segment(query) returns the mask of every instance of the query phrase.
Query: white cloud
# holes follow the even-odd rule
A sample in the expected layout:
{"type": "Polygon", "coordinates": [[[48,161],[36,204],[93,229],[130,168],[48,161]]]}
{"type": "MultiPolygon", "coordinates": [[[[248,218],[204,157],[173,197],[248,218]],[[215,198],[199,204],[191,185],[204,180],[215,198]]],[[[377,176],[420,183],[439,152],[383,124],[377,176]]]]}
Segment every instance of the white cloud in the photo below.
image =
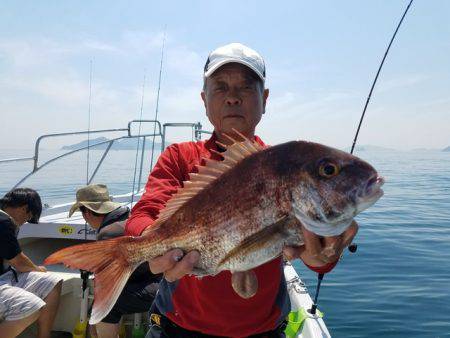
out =
{"type": "Polygon", "coordinates": [[[61,59],[74,50],[68,45],[58,43],[48,39],[42,38],[40,39],[26,39],[20,40],[4,39],[0,40],[0,54],[6,63],[7,61],[11,66],[10,70],[37,67],[44,65],[50,65],[58,59],[61,59]]]}
{"type": "MultiPolygon", "coordinates": [[[[0,54],[3,60],[5,72],[0,80],[0,91],[5,94],[0,99],[0,110],[4,119],[3,126],[6,130],[20,130],[26,127],[27,133],[4,133],[0,136],[2,148],[29,148],[37,136],[44,133],[86,129],[89,98],[89,81],[86,69],[80,69],[76,61],[80,59],[89,59],[95,50],[105,53],[95,61],[99,65],[110,56],[128,61],[130,57],[139,58],[143,64],[148,63],[149,55],[158,60],[154,66],[158,68],[163,37],[163,33],[150,34],[145,32],[127,31],[116,41],[99,41],[91,39],[75,42],[45,39],[0,40],[0,54]]],[[[200,59],[199,55],[185,46],[176,44],[166,37],[167,48],[160,103],[160,118],[164,121],[196,121],[204,115],[199,95],[201,82],[201,75],[190,85],[183,85],[179,80],[189,83],[194,74],[198,74],[200,59]]],[[[139,117],[141,105],[142,83],[125,84],[119,70],[117,69],[107,78],[99,72],[95,72],[92,84],[91,119],[91,128],[96,129],[125,127],[128,121],[139,117]]],[[[150,119],[154,117],[157,87],[155,76],[147,76],[144,98],[143,119],[150,119]]]]}
{"type": "Polygon", "coordinates": [[[427,80],[428,78],[427,76],[420,74],[409,75],[411,76],[402,77],[398,77],[385,80],[381,80],[376,86],[375,91],[379,93],[389,92],[395,89],[410,87],[417,85],[427,80]]]}
{"type": "MultiPolygon", "coordinates": [[[[154,32],[132,31],[125,31],[117,42],[117,49],[126,54],[141,55],[147,55],[153,52],[160,52],[161,50],[164,38],[164,32],[160,32],[152,33],[154,32]]],[[[165,39],[165,44],[171,44],[171,37],[166,32],[165,39]]]]}
{"type": "Polygon", "coordinates": [[[341,114],[346,109],[342,109],[353,99],[358,98],[356,94],[349,91],[333,91],[329,92],[325,91],[308,96],[304,94],[301,96],[291,91],[283,93],[276,97],[270,98],[267,110],[269,113],[280,114],[285,118],[304,116],[313,116],[318,117],[318,115],[323,113],[332,114],[341,114]]]}
{"type": "Polygon", "coordinates": [[[115,46],[108,43],[103,42],[94,40],[86,40],[81,43],[80,46],[85,48],[80,48],[83,49],[95,51],[110,52],[115,52],[115,53],[119,52],[119,49],[115,46]]]}
{"type": "MultiPolygon", "coordinates": [[[[139,73],[145,66],[152,65],[148,71],[144,99],[143,118],[150,119],[154,117],[160,56],[164,32],[125,31],[114,40],[104,41],[88,37],[74,41],[59,41],[46,38],[0,39],[0,62],[3,72],[0,82],[0,111],[2,115],[4,130],[26,130],[26,133],[4,133],[0,135],[1,147],[30,147],[37,136],[43,133],[85,129],[87,125],[87,118],[89,94],[89,76],[87,67],[81,68],[79,62],[95,57],[94,76],[92,87],[92,128],[123,128],[129,120],[138,118],[141,104],[142,82],[135,80],[140,76],[129,76],[132,72],[139,73]]],[[[289,72],[274,68],[270,71],[275,77],[265,116],[259,130],[272,143],[302,138],[338,146],[348,146],[352,140],[366,94],[351,88],[338,89],[309,86],[298,80],[303,70],[290,68],[289,72]]],[[[387,103],[383,98],[391,95],[380,95],[371,105],[363,127],[360,142],[391,146],[415,146],[420,143],[438,147],[448,143],[450,121],[448,117],[449,99],[437,99],[414,103],[409,108],[402,102],[387,103]],[[436,119],[429,119],[437,114],[443,122],[436,126],[436,119]],[[431,137],[424,127],[435,131],[431,137]],[[413,142],[406,136],[415,134],[413,142]]],[[[159,118],[165,122],[202,122],[206,129],[210,129],[199,94],[201,87],[204,57],[200,52],[177,40],[172,34],[167,34],[160,103],[159,118]]],[[[427,80],[422,74],[384,81],[378,92],[386,92],[396,88],[413,87],[427,80]]]]}
{"type": "Polygon", "coordinates": [[[166,64],[170,71],[174,73],[175,77],[183,77],[188,78],[192,81],[194,79],[198,79],[199,84],[202,80],[202,73],[204,62],[203,56],[196,52],[191,50],[187,46],[181,45],[183,46],[179,46],[169,47],[167,51],[167,59],[166,64]]]}

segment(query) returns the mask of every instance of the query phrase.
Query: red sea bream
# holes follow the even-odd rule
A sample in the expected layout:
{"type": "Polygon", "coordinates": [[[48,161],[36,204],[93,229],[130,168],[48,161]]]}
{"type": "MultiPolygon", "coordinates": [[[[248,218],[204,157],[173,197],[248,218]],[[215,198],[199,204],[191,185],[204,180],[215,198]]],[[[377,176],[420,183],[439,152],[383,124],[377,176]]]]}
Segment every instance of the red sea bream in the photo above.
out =
{"type": "Polygon", "coordinates": [[[384,194],[380,188],[383,181],[374,168],[364,161],[345,152],[315,143],[300,141],[294,141],[263,149],[259,144],[246,140],[229,145],[223,154],[223,161],[206,160],[206,165],[200,167],[169,201],[152,226],[152,231],[141,237],[122,237],[69,247],[55,253],[46,259],[46,264],[62,263],[72,268],[88,270],[95,273],[95,301],[90,323],[97,323],[110,311],[130,275],[139,264],[160,255],[173,248],[179,248],[186,252],[197,250],[201,255],[193,273],[199,276],[214,275],[224,270],[235,272],[250,271],[247,279],[237,278],[233,281],[233,289],[243,297],[251,297],[257,290],[257,281],[250,270],[279,256],[285,245],[303,245],[301,225],[320,236],[335,236],[345,231],[357,214],[376,202],[384,194]]]}

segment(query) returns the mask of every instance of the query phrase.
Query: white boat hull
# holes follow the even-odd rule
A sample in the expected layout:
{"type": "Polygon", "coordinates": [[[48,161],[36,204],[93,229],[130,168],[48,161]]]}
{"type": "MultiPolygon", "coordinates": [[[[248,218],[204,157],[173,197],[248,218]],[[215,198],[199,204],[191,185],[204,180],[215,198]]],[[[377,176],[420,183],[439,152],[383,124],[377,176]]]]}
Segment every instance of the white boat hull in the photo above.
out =
{"type": "MultiPolygon", "coordinates": [[[[42,216],[40,225],[28,224],[24,225],[19,234],[19,241],[24,252],[37,264],[41,264],[46,257],[59,249],[72,245],[95,239],[95,230],[85,225],[79,213],[75,213],[71,218],[67,218],[67,211],[71,204],[66,204],[46,210],[46,215],[42,216]]],[[[63,265],[48,266],[49,272],[58,274],[63,280],[63,285],[60,305],[53,330],[71,333],[79,320],[82,297],[82,281],[79,271],[66,269],[63,265]]],[[[304,309],[303,313],[306,317],[296,337],[309,338],[326,338],[330,335],[323,320],[317,315],[311,315],[306,311],[312,307],[312,301],[304,284],[291,264],[287,262],[284,271],[291,303],[291,311],[300,311],[304,309]]],[[[34,337],[35,327],[30,327],[19,337],[23,338],[34,337]]],[[[124,322],[133,326],[133,316],[128,316],[124,322]]],[[[126,198],[130,196],[122,196],[126,198]]]]}
{"type": "Polygon", "coordinates": [[[296,312],[301,310],[306,317],[296,337],[309,338],[326,338],[331,337],[323,320],[317,313],[314,316],[307,311],[311,309],[313,302],[304,284],[291,264],[287,263],[284,268],[284,272],[288,287],[288,291],[291,303],[291,311],[296,312]]]}

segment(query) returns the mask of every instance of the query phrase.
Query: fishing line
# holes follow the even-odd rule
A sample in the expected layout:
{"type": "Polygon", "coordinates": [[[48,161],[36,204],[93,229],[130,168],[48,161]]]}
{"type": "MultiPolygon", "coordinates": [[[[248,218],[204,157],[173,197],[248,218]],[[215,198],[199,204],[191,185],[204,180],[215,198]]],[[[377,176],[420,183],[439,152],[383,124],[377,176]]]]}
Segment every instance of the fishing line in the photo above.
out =
{"type": "MultiPolygon", "coordinates": [[[[90,140],[91,118],[91,111],[92,91],[93,63],[91,58],[90,63],[89,85],[88,111],[88,118],[87,149],[86,171],[86,185],[90,184],[89,183],[89,173],[90,151],[90,140]]],[[[85,240],[87,239],[87,223],[85,222],[84,228],[85,240]]]]}
{"type": "MultiPolygon", "coordinates": [[[[140,117],[139,121],[138,142],[136,152],[134,173],[133,182],[133,186],[131,200],[131,207],[134,200],[135,190],[135,186],[137,167],[138,154],[140,142],[141,129],[143,109],[144,96],[145,86],[145,73],[144,76],[144,80],[142,92],[141,105],[140,117]]],[[[158,86],[156,104],[155,117],[155,121],[157,120],[158,116],[159,104],[159,99],[161,83],[162,68],[163,62],[165,41],[166,35],[166,29],[165,27],[164,32],[161,56],[158,86]]],[[[154,124],[152,144],[151,156],[151,160],[150,171],[153,166],[154,148],[156,128],[156,121],[154,124]]],[[[144,149],[141,151],[143,152],[146,150],[144,149]]]]}
{"type": "Polygon", "coordinates": [[[91,118],[91,108],[92,88],[92,82],[93,64],[91,59],[90,61],[90,68],[89,85],[89,89],[88,110],[88,127],[87,148],[87,154],[86,175],[86,184],[89,184],[89,170],[90,150],[90,138],[91,118]]]}
{"type": "MultiPolygon", "coordinates": [[[[370,89],[368,96],[366,100],[360,120],[357,129],[352,145],[350,153],[353,154],[354,149],[365,114],[372,95],[373,91],[386,58],[393,42],[402,23],[412,4],[414,0],[411,0],[407,6],[397,26],[385,52],[381,62],[378,68],[377,72],[370,89]]],[[[324,276],[324,273],[318,273],[318,280],[316,289],[316,293],[313,305],[310,311],[311,314],[315,314],[317,307],[317,302],[321,283],[324,276]]],[[[357,249],[357,243],[352,243],[348,248],[350,252],[354,253],[357,249]]]]}
{"type": "MultiPolygon", "coordinates": [[[[89,301],[88,296],[89,292],[88,287],[88,281],[90,272],[84,270],[80,270],[80,277],[82,281],[82,291],[80,309],[80,314],[79,319],[75,326],[73,331],[75,335],[85,336],[87,327],[88,318],[88,303],[89,301]]],[[[88,119],[87,142],[87,149],[86,172],[86,185],[90,184],[89,183],[89,171],[90,149],[90,140],[91,118],[91,109],[92,89],[92,85],[93,63],[91,59],[90,61],[89,86],[88,111],[88,119]]],[[[87,239],[87,221],[84,224],[84,235],[86,241],[87,239]]]]}

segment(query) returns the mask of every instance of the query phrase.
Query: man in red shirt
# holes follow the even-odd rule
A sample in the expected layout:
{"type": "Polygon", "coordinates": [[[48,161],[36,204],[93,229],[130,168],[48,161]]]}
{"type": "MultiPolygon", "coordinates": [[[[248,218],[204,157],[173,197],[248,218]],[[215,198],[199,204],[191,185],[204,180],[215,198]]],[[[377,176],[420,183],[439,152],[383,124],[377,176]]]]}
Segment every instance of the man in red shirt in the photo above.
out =
{"type": "MultiPolygon", "coordinates": [[[[194,337],[283,337],[283,323],[290,310],[290,304],[283,272],[283,263],[281,257],[253,269],[259,281],[258,291],[253,297],[246,299],[240,297],[233,290],[231,284],[231,273],[227,271],[200,279],[189,275],[199,258],[199,253],[195,251],[186,253],[178,249],[174,249],[159,257],[153,259],[149,262],[152,273],[165,273],[154,303],[151,328],[146,337],[150,338],[163,337],[177,338],[194,337]]],[[[265,88],[265,66],[262,57],[255,51],[241,44],[235,43],[215,49],[209,56],[204,69],[204,86],[201,96],[205,106],[207,115],[214,128],[213,136],[208,141],[188,142],[171,145],[163,152],[148,179],[146,191],[134,208],[126,226],[126,233],[137,236],[145,233],[146,229],[151,227],[159,212],[184,181],[189,179],[189,173],[197,171],[196,166],[202,163],[202,158],[221,159],[214,151],[223,151],[217,146],[216,141],[226,144],[231,143],[223,134],[235,136],[234,129],[263,145],[262,140],[255,136],[255,129],[265,111],[269,90],[265,88]]],[[[289,259],[299,258],[311,269],[318,272],[328,272],[334,267],[343,249],[350,244],[357,231],[357,223],[353,223],[341,236],[321,238],[302,227],[305,243],[302,247],[286,247],[283,254],[289,259]]]]}

